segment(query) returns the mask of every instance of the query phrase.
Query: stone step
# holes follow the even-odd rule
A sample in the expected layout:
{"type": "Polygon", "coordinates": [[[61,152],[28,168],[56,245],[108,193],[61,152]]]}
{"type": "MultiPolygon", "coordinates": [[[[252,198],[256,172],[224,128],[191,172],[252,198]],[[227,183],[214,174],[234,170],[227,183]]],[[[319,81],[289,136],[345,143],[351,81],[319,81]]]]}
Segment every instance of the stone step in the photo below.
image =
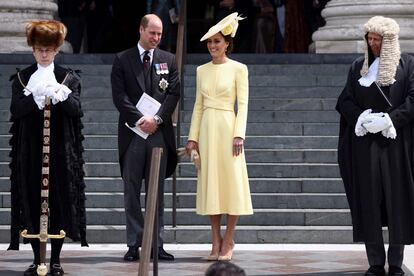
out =
{"type": "MultiPolygon", "coordinates": [[[[337,151],[328,149],[324,150],[320,149],[305,150],[295,149],[291,150],[287,149],[246,149],[245,152],[247,162],[258,162],[265,163],[276,162],[297,163],[299,162],[304,163],[308,162],[313,163],[337,163],[337,151]]],[[[86,149],[84,153],[84,159],[88,162],[116,162],[119,160],[118,155],[118,149],[86,149]]],[[[0,149],[0,162],[9,160],[8,154],[9,150],[0,149]]],[[[190,159],[188,158],[182,158],[183,161],[190,159]]]]}
{"type": "MultiPolygon", "coordinates": [[[[265,150],[280,149],[337,149],[338,137],[336,136],[246,136],[245,140],[244,145],[246,149],[261,149],[265,150]]],[[[187,141],[188,137],[182,137],[181,142],[184,146],[187,141]]]]}
{"type": "MultiPolygon", "coordinates": [[[[314,65],[312,64],[325,65],[331,64],[340,65],[349,65],[357,58],[361,56],[361,54],[348,54],[344,53],[336,54],[293,54],[289,53],[279,54],[238,54],[232,54],[232,59],[248,65],[271,65],[275,64],[284,65],[314,65]]],[[[186,57],[186,63],[197,65],[206,63],[211,61],[211,57],[208,53],[198,54],[193,54],[189,53],[186,57]]],[[[76,62],[80,64],[84,62],[76,62]]]]}
{"type": "MultiPolygon", "coordinates": [[[[253,75],[249,76],[249,88],[256,87],[256,88],[265,87],[271,87],[276,90],[294,86],[297,87],[321,87],[323,86],[340,88],[345,85],[347,75],[346,74],[339,76],[325,76],[327,75],[310,76],[306,75],[299,78],[295,75],[253,75]]],[[[90,87],[94,87],[109,91],[110,95],[111,85],[110,75],[97,76],[91,75],[82,77],[81,82],[82,87],[88,88],[90,87]]],[[[8,81],[9,77],[0,77],[0,89],[11,92],[11,82],[8,81]]],[[[191,87],[195,87],[195,76],[185,76],[184,81],[184,87],[190,88],[191,87]]]]}
{"type": "MultiPolygon", "coordinates": [[[[295,98],[325,98],[336,99],[339,95],[342,89],[343,85],[335,87],[333,86],[317,86],[319,87],[296,86],[294,81],[291,86],[282,87],[268,86],[249,86],[249,99],[261,98],[286,98],[290,99],[295,98]]],[[[111,99],[112,97],[111,86],[88,86],[82,85],[81,98],[83,100],[89,98],[95,99],[102,98],[111,99]]],[[[4,98],[9,99],[11,96],[11,88],[10,83],[4,84],[0,83],[0,98],[4,98]]],[[[195,98],[195,87],[184,87],[184,98],[195,98]]]]}
{"type": "MultiPolygon", "coordinates": [[[[278,123],[296,122],[317,123],[335,123],[339,122],[339,114],[335,111],[252,111],[248,113],[247,123],[253,122],[268,123],[278,123]]],[[[181,122],[187,123],[191,122],[191,112],[183,112],[181,122]]],[[[94,111],[86,111],[85,114],[93,112],[94,111]]],[[[86,116],[84,121],[88,121],[86,116]]]]}
{"type": "MultiPolygon", "coordinates": [[[[262,136],[271,135],[301,136],[337,136],[339,132],[339,121],[332,123],[321,123],[299,122],[293,122],[285,123],[281,122],[273,123],[247,123],[246,135],[258,135],[262,136]]],[[[189,131],[190,123],[188,122],[186,123],[181,123],[181,134],[185,136],[188,135],[189,131]]]]}
{"type": "Polygon", "coordinates": [[[104,97],[98,98],[88,98],[81,96],[81,101],[82,109],[83,111],[94,110],[98,110],[103,112],[112,111],[117,111],[116,107],[114,106],[112,98],[102,98],[104,97]]]}
{"type": "MultiPolygon", "coordinates": [[[[337,98],[342,90],[343,85],[337,87],[331,86],[324,86],[312,87],[304,86],[302,87],[294,85],[295,83],[294,81],[291,86],[283,87],[265,86],[257,87],[249,85],[249,100],[255,98],[286,98],[290,99],[295,98],[337,98]]],[[[196,94],[195,87],[184,87],[184,98],[194,98],[196,94]]]]}
{"type": "MultiPolygon", "coordinates": [[[[245,147],[247,149],[259,149],[267,156],[274,156],[275,153],[269,152],[265,152],[265,150],[286,149],[313,149],[334,150],[337,146],[337,136],[246,136],[245,147]]],[[[114,150],[117,149],[117,143],[118,139],[116,135],[107,136],[95,135],[86,135],[83,144],[86,149],[110,149],[114,150]]],[[[0,135],[0,148],[7,152],[9,145],[10,135],[0,135]]],[[[185,145],[187,138],[183,137],[180,144],[185,145]]],[[[301,153],[292,153],[297,157],[301,155],[301,153]]],[[[284,156],[289,156],[286,152],[284,156]]]]}
{"type": "MultiPolygon", "coordinates": [[[[336,149],[338,137],[334,136],[246,136],[245,145],[245,149],[336,149]]],[[[117,135],[85,135],[85,139],[83,142],[83,146],[87,149],[117,149],[118,138],[117,135]]],[[[9,148],[10,135],[0,135],[0,148],[9,148]]],[[[181,143],[183,145],[187,142],[187,137],[183,137],[181,143]]]]}
{"type": "MultiPolygon", "coordinates": [[[[311,110],[334,110],[337,99],[332,98],[318,99],[305,99],[307,98],[297,99],[273,98],[269,99],[263,98],[253,98],[249,100],[249,111],[266,110],[304,110],[302,111],[311,110]]],[[[92,110],[111,111],[115,111],[116,109],[111,98],[85,98],[81,98],[82,109],[85,111],[92,110]]],[[[183,106],[184,111],[191,111],[193,110],[195,98],[185,98],[183,106]]],[[[5,99],[0,102],[0,110],[9,110],[10,106],[10,99],[5,99]]]]}
{"type": "MultiPolygon", "coordinates": [[[[329,210],[301,209],[295,210],[284,209],[276,210],[256,210],[252,216],[240,216],[238,223],[238,227],[259,225],[264,226],[318,226],[351,225],[350,213],[347,209],[329,210]]],[[[125,225],[125,220],[124,208],[86,208],[88,226],[95,225],[125,225]]],[[[176,221],[178,225],[209,225],[210,221],[206,217],[200,216],[195,213],[195,209],[178,209],[177,214],[176,221]]],[[[10,225],[10,208],[0,208],[0,225],[10,225]]],[[[164,222],[167,226],[172,224],[172,213],[171,209],[165,209],[164,222]]]]}
{"type": "Polygon", "coordinates": [[[0,110],[9,110],[10,106],[11,99],[9,98],[2,98],[2,100],[0,102],[0,110]]]}
{"type": "MultiPolygon", "coordinates": [[[[344,193],[344,187],[341,178],[249,178],[250,189],[251,193],[344,193]]],[[[119,177],[85,177],[86,192],[123,192],[123,180],[119,177]]],[[[187,178],[177,177],[176,189],[177,193],[192,193],[196,192],[197,182],[195,177],[189,177],[187,178]]],[[[10,178],[5,176],[0,178],[0,192],[10,192],[10,178]]],[[[165,181],[165,193],[172,192],[173,188],[173,180],[170,178],[165,181]]]]}
{"type": "MultiPolygon", "coordinates": [[[[345,194],[325,194],[303,193],[251,193],[252,204],[255,209],[344,209],[349,208],[345,194]]],[[[124,207],[124,197],[122,192],[115,193],[115,192],[106,193],[100,192],[86,193],[86,207],[93,208],[119,208],[124,207]]],[[[177,208],[196,208],[196,193],[177,193],[176,200],[177,208]]],[[[10,194],[9,192],[1,192],[0,195],[2,207],[11,208],[10,194]]],[[[165,208],[172,208],[172,193],[165,193],[165,208]]],[[[141,202],[145,202],[143,195],[141,198],[141,202]]]]}
{"type": "MultiPolygon", "coordinates": [[[[351,226],[261,226],[238,226],[235,235],[236,243],[307,243],[324,243],[347,244],[353,242],[351,226]]],[[[198,243],[211,243],[211,226],[207,225],[201,226],[197,225],[172,227],[167,225],[165,228],[163,238],[165,243],[177,243],[181,244],[198,243]]],[[[88,226],[87,231],[87,238],[89,243],[125,243],[126,232],[125,231],[125,225],[97,225],[95,226],[88,226]]],[[[0,226],[0,243],[8,243],[10,238],[9,226],[0,226]]]]}
{"type": "MultiPolygon", "coordinates": [[[[339,75],[300,75],[300,79],[298,74],[284,75],[249,75],[249,87],[273,87],[278,88],[289,87],[293,86],[300,87],[319,87],[323,86],[338,87],[343,87],[346,83],[347,73],[339,75]]],[[[196,76],[186,75],[184,79],[184,87],[196,87],[196,76]]],[[[89,81],[89,78],[86,80],[89,81]]]]}
{"type": "MultiPolygon", "coordinates": [[[[318,99],[311,99],[307,98],[297,99],[271,98],[272,99],[255,98],[251,98],[248,105],[250,111],[265,110],[315,110],[334,110],[337,99],[330,98],[318,99]]],[[[116,111],[112,98],[88,98],[81,96],[81,102],[83,111],[93,110],[110,111],[116,111]]],[[[195,98],[184,98],[183,110],[187,111],[191,111],[193,110],[195,98]]],[[[10,99],[7,98],[0,101],[0,110],[9,110],[10,106],[10,99]]]]}
{"type": "MultiPolygon", "coordinates": [[[[348,72],[350,65],[348,64],[248,64],[249,75],[251,76],[255,75],[264,76],[262,75],[271,76],[291,75],[302,76],[314,76],[325,75],[331,76],[335,75],[340,76],[346,76],[348,72]]],[[[194,76],[196,73],[196,68],[200,65],[187,64],[184,68],[186,76],[194,76]]]]}
{"type": "MultiPolygon", "coordinates": [[[[339,178],[339,170],[337,164],[327,163],[247,163],[248,169],[249,177],[256,178],[275,178],[279,177],[288,178],[339,178]]],[[[119,164],[116,162],[89,162],[84,165],[85,176],[92,177],[116,177],[120,176],[119,164]]],[[[176,172],[178,176],[185,177],[192,177],[196,176],[196,171],[194,165],[189,163],[182,163],[178,165],[176,172]]],[[[0,162],[0,177],[6,177],[10,175],[9,162],[0,162]]]]}
{"type": "MultiPolygon", "coordinates": [[[[337,154],[336,150],[331,150],[329,149],[325,150],[319,149],[305,150],[273,149],[246,149],[245,152],[247,162],[260,162],[264,163],[275,162],[299,162],[303,163],[307,162],[314,163],[337,163],[337,154]]],[[[118,149],[86,149],[84,153],[84,158],[86,162],[116,162],[119,160],[118,155],[118,149]]],[[[11,150],[8,148],[0,148],[0,162],[6,162],[10,160],[9,154],[11,150]]],[[[184,158],[181,160],[186,160],[189,158],[184,158]]]]}
{"type": "MultiPolygon", "coordinates": [[[[334,111],[250,111],[247,119],[248,123],[252,122],[261,123],[274,123],[278,122],[282,123],[291,122],[311,122],[316,123],[327,122],[334,123],[339,122],[339,114],[334,111]]],[[[119,112],[114,110],[102,112],[98,110],[91,110],[87,111],[84,111],[84,115],[82,119],[82,123],[93,122],[101,123],[118,122],[119,112]]],[[[9,110],[0,110],[0,122],[8,122],[10,117],[9,110]]],[[[191,122],[191,112],[184,112],[182,115],[182,122],[191,122]]]]}
{"type": "MultiPolygon", "coordinates": [[[[293,75],[308,76],[318,76],[322,75],[335,76],[346,76],[350,66],[346,64],[268,64],[264,65],[260,64],[248,64],[249,76],[289,76],[293,75]]],[[[81,70],[80,74],[82,78],[85,78],[93,76],[110,76],[112,69],[112,65],[106,65],[102,64],[98,65],[86,64],[71,64],[62,66],[68,67],[74,70],[81,70]]],[[[9,78],[12,74],[16,73],[16,68],[22,69],[28,66],[30,64],[0,64],[0,77],[9,78]]],[[[184,65],[185,76],[194,76],[196,72],[196,67],[199,65],[184,65]]]]}
{"type": "MultiPolygon", "coordinates": [[[[335,107],[337,100],[336,98],[299,98],[293,99],[279,98],[274,97],[270,98],[255,98],[249,99],[248,105],[249,111],[263,110],[278,110],[285,111],[289,110],[293,111],[298,110],[306,111],[313,110],[327,110],[331,111],[335,109],[335,107]]],[[[185,98],[183,106],[184,112],[192,111],[194,106],[195,98],[185,98]]]]}
{"type": "MultiPolygon", "coordinates": [[[[292,122],[290,123],[250,123],[247,125],[246,134],[250,136],[254,135],[258,136],[275,135],[298,136],[336,136],[339,132],[339,122],[331,123],[299,123],[292,122]]],[[[118,129],[118,122],[106,123],[94,123],[84,122],[83,135],[117,135],[118,129]]],[[[0,122],[0,135],[4,135],[9,133],[10,126],[10,122],[0,122]]],[[[181,123],[181,134],[184,136],[188,135],[190,123],[181,123]]]]}
{"type": "MultiPolygon", "coordinates": [[[[340,178],[338,165],[334,164],[310,163],[248,163],[248,171],[249,177],[257,177],[264,178],[268,177],[273,178],[278,177],[289,178],[293,177],[314,178],[340,178]]],[[[190,163],[182,163],[178,165],[177,172],[178,176],[185,177],[196,176],[196,170],[194,165],[190,163]]]]}

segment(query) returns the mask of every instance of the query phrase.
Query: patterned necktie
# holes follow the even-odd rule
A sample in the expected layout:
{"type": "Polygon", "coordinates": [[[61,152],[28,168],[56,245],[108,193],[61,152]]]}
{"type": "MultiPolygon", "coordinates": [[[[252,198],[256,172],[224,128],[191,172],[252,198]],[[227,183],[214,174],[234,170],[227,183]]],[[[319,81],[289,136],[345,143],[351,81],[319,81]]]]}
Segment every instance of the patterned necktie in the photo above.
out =
{"type": "Polygon", "coordinates": [[[149,55],[149,51],[147,49],[144,53],[143,59],[143,63],[145,70],[147,70],[148,71],[150,67],[151,60],[149,55]]]}

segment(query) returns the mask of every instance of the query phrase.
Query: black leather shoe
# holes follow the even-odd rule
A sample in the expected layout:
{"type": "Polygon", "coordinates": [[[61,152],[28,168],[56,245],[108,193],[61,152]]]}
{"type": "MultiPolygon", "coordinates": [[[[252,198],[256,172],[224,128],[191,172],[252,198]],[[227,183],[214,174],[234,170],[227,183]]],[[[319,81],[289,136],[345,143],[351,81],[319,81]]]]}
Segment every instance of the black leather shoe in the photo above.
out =
{"type": "Polygon", "coordinates": [[[128,251],[127,252],[124,256],[124,260],[127,261],[135,261],[139,259],[139,254],[138,247],[129,247],[128,251]]]}
{"type": "Polygon", "coordinates": [[[405,275],[405,273],[400,267],[394,266],[390,266],[389,269],[389,271],[388,275],[391,276],[400,276],[405,275]]]}
{"type": "Polygon", "coordinates": [[[59,276],[64,275],[64,272],[61,265],[59,264],[51,264],[50,269],[50,275],[55,276],[59,276]]]}
{"type": "Polygon", "coordinates": [[[37,265],[33,263],[33,264],[30,265],[24,272],[24,276],[37,276],[37,265]]]}
{"type": "Polygon", "coordinates": [[[369,276],[385,276],[385,270],[383,266],[375,265],[374,266],[370,266],[368,270],[366,271],[364,275],[369,276]]]}
{"type": "MultiPolygon", "coordinates": [[[[163,248],[164,247],[159,247],[158,250],[158,259],[161,260],[170,261],[174,261],[174,257],[173,255],[166,252],[163,248]]],[[[151,259],[153,255],[151,251],[151,259]]]]}

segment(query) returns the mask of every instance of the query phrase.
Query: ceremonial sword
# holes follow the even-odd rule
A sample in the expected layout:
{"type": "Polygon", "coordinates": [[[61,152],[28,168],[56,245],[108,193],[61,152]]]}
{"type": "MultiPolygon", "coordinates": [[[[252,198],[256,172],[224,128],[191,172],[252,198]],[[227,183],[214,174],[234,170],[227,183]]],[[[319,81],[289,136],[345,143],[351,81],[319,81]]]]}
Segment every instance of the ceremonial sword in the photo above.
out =
{"type": "MultiPolygon", "coordinates": [[[[40,221],[40,229],[39,234],[27,234],[27,228],[21,232],[21,237],[29,239],[39,239],[40,243],[40,263],[37,268],[37,274],[41,276],[47,275],[46,258],[47,239],[61,239],[65,238],[66,234],[63,230],[60,230],[60,234],[56,235],[48,234],[49,214],[49,196],[50,162],[50,142],[51,108],[51,97],[46,97],[45,101],[43,127],[43,136],[42,159],[42,168],[41,191],[40,221]]],[[[67,73],[62,83],[64,83],[68,75],[67,73]]]]}

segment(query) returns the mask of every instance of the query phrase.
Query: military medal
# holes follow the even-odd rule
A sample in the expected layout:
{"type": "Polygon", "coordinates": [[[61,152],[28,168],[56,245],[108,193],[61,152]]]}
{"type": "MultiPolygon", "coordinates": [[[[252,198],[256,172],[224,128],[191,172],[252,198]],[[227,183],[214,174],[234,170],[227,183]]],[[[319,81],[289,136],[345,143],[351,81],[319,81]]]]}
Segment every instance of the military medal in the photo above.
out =
{"type": "Polygon", "coordinates": [[[161,74],[161,71],[160,64],[154,64],[156,70],[156,74],[159,75],[161,74]]]}
{"type": "Polygon", "coordinates": [[[169,84],[167,80],[163,78],[162,78],[159,83],[159,86],[164,93],[167,88],[169,84]]]}
{"type": "Polygon", "coordinates": [[[160,63],[162,64],[158,64],[160,65],[161,73],[162,74],[168,74],[169,72],[168,68],[168,64],[166,63],[160,63]]]}

